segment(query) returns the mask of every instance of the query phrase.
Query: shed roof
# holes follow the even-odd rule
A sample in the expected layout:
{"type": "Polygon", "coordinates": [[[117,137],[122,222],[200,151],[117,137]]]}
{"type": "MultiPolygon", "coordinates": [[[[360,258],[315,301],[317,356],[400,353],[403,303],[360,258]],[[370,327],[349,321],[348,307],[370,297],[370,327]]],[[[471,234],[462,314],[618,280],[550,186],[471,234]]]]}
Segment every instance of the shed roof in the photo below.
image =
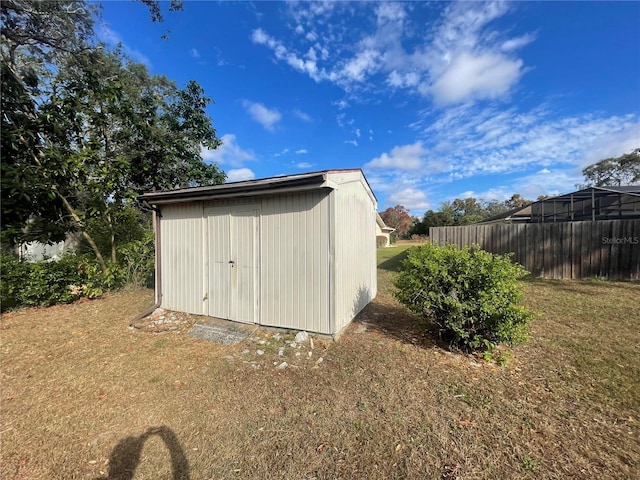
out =
{"type": "Polygon", "coordinates": [[[252,180],[233,182],[217,185],[186,188],[166,191],[148,192],[142,195],[141,199],[151,204],[162,204],[220,198],[251,196],[279,193],[287,193],[326,188],[334,189],[338,186],[330,180],[331,173],[360,172],[375,202],[375,197],[364,175],[360,169],[334,169],[307,173],[288,175],[252,180]]]}

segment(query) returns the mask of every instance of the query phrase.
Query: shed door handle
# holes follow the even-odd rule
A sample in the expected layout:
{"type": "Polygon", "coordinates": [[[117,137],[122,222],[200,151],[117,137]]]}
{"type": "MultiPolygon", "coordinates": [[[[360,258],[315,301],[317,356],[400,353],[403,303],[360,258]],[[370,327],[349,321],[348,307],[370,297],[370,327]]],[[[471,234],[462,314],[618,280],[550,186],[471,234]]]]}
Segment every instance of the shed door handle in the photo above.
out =
{"type": "Polygon", "coordinates": [[[231,259],[228,263],[233,265],[234,264],[236,263],[232,260],[231,259]]]}

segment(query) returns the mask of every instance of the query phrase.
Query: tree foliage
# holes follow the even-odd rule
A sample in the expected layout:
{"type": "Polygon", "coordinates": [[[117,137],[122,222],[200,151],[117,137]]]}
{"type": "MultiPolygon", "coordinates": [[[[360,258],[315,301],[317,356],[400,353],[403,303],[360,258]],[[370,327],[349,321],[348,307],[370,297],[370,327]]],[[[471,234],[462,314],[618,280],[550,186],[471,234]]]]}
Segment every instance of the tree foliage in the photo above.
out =
{"type": "Polygon", "coordinates": [[[419,235],[428,235],[429,228],[434,227],[467,225],[484,221],[492,217],[516,208],[521,208],[533,202],[524,198],[519,194],[513,194],[508,200],[504,201],[493,200],[487,201],[479,200],[473,197],[462,199],[457,198],[452,201],[447,201],[442,203],[438,211],[430,210],[426,211],[422,219],[415,218],[409,233],[419,235]]]}
{"type": "Polygon", "coordinates": [[[382,218],[386,225],[395,229],[395,234],[399,237],[405,237],[408,233],[412,225],[413,221],[409,213],[409,210],[399,204],[394,207],[390,207],[380,213],[380,217],[382,218]]]}
{"type": "Polygon", "coordinates": [[[606,158],[584,168],[582,172],[586,182],[586,186],[595,186],[599,187],[629,185],[640,182],[640,148],[637,148],[631,152],[615,158],[606,158]]]}
{"type": "MultiPolygon", "coordinates": [[[[92,26],[98,11],[94,5],[81,1],[44,2],[21,0],[1,2],[2,14],[2,240],[10,242],[36,240],[48,242],[59,240],[68,232],[78,232],[90,246],[105,271],[107,266],[104,257],[116,262],[119,225],[127,210],[135,206],[136,197],[143,191],[222,183],[226,175],[215,165],[204,163],[200,155],[200,147],[215,148],[221,143],[205,110],[211,102],[198,82],[190,81],[182,89],[163,76],[150,75],[145,66],[131,61],[118,49],[111,51],[96,41],[92,26]],[[91,234],[106,230],[110,239],[108,250],[101,249],[91,234]]],[[[149,7],[153,21],[162,21],[158,1],[142,1],[149,7]]],[[[173,1],[169,9],[180,9],[181,2],[173,1]]]]}

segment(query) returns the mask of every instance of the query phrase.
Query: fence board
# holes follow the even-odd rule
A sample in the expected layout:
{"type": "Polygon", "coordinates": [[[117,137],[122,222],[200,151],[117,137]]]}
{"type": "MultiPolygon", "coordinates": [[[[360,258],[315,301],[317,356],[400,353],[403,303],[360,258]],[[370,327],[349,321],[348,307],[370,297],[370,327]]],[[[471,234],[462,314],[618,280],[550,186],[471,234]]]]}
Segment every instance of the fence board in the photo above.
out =
{"type": "Polygon", "coordinates": [[[574,255],[572,247],[573,246],[572,237],[572,223],[562,223],[563,233],[563,244],[562,267],[562,278],[573,278],[573,259],[574,255]]]}
{"type": "Polygon", "coordinates": [[[632,225],[630,237],[631,257],[630,261],[631,279],[636,280],[640,280],[640,223],[636,223],[632,225]]]}
{"type": "Polygon", "coordinates": [[[485,250],[498,254],[513,253],[513,260],[521,264],[536,277],[575,279],[594,277],[627,280],[640,280],[640,220],[604,220],[592,222],[572,222],[516,225],[505,224],[489,225],[474,225],[455,227],[434,227],[430,229],[431,242],[438,245],[454,244],[460,247],[478,244],[485,250]]]}
{"type": "Polygon", "coordinates": [[[610,260],[611,246],[609,243],[605,243],[605,239],[609,239],[611,236],[611,221],[603,221],[601,225],[601,236],[600,241],[602,245],[600,255],[600,272],[599,276],[603,278],[609,278],[609,264],[610,260]]]}
{"type": "MultiPolygon", "coordinates": [[[[611,245],[610,255],[609,270],[609,278],[617,278],[618,274],[618,266],[620,259],[621,250],[620,245],[618,241],[614,241],[611,245]]],[[[622,226],[620,222],[612,222],[611,229],[611,239],[622,239],[622,232],[620,227],[622,226]]]]}
{"type": "Polygon", "coordinates": [[[572,264],[571,277],[569,278],[581,278],[582,273],[582,252],[580,243],[581,239],[581,235],[582,227],[581,223],[573,222],[571,225],[571,246],[572,256],[571,260],[572,264]]]}
{"type": "Polygon", "coordinates": [[[530,271],[536,276],[544,276],[544,248],[543,229],[541,225],[533,224],[529,227],[531,227],[535,243],[534,245],[536,254],[535,257],[535,263],[530,271]]]}
{"type": "Polygon", "coordinates": [[[580,247],[580,251],[582,263],[582,269],[580,273],[581,277],[579,278],[586,278],[593,277],[593,269],[591,266],[591,259],[593,255],[591,245],[591,230],[589,227],[590,222],[580,222],[579,224],[582,231],[580,247]]]}

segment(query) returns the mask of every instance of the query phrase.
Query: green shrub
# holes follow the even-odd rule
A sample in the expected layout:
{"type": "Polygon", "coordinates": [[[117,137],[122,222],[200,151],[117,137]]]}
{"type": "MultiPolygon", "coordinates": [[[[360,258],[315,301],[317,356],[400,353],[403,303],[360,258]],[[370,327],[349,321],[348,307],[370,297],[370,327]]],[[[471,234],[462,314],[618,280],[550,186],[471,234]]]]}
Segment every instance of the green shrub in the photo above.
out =
{"type": "Polygon", "coordinates": [[[439,326],[443,335],[454,346],[469,349],[492,349],[497,343],[518,344],[527,340],[529,323],[533,314],[519,304],[522,297],[522,286],[518,280],[528,273],[523,267],[511,262],[508,255],[494,255],[476,247],[459,249],[453,245],[442,247],[427,244],[409,250],[407,257],[402,263],[400,272],[395,282],[397,299],[418,315],[431,317],[439,326]]]}
{"type": "Polygon", "coordinates": [[[132,241],[118,248],[118,264],[108,262],[106,271],[90,256],[73,253],[67,253],[56,261],[44,261],[32,263],[22,261],[10,253],[2,253],[0,260],[0,307],[3,311],[11,308],[23,306],[48,306],[61,303],[69,303],[82,297],[93,298],[101,296],[105,291],[117,289],[125,285],[136,287],[146,287],[153,286],[154,276],[154,232],[147,232],[141,240],[132,241]]]}
{"type": "Polygon", "coordinates": [[[2,255],[0,267],[0,284],[1,302],[0,306],[3,311],[11,308],[23,306],[48,306],[63,303],[69,303],[82,297],[95,298],[100,296],[108,286],[107,278],[97,264],[86,257],[72,253],[67,253],[56,261],[44,261],[31,263],[22,261],[12,255],[2,255]]]}
{"type": "Polygon", "coordinates": [[[29,276],[29,264],[18,261],[16,257],[11,254],[3,253],[0,258],[0,307],[2,311],[15,307],[20,305],[20,295],[25,278],[29,276]]]}
{"type": "Polygon", "coordinates": [[[153,231],[147,231],[141,240],[132,241],[118,248],[119,264],[121,279],[121,283],[135,287],[151,287],[154,285],[155,273],[155,237],[153,231]]]}

